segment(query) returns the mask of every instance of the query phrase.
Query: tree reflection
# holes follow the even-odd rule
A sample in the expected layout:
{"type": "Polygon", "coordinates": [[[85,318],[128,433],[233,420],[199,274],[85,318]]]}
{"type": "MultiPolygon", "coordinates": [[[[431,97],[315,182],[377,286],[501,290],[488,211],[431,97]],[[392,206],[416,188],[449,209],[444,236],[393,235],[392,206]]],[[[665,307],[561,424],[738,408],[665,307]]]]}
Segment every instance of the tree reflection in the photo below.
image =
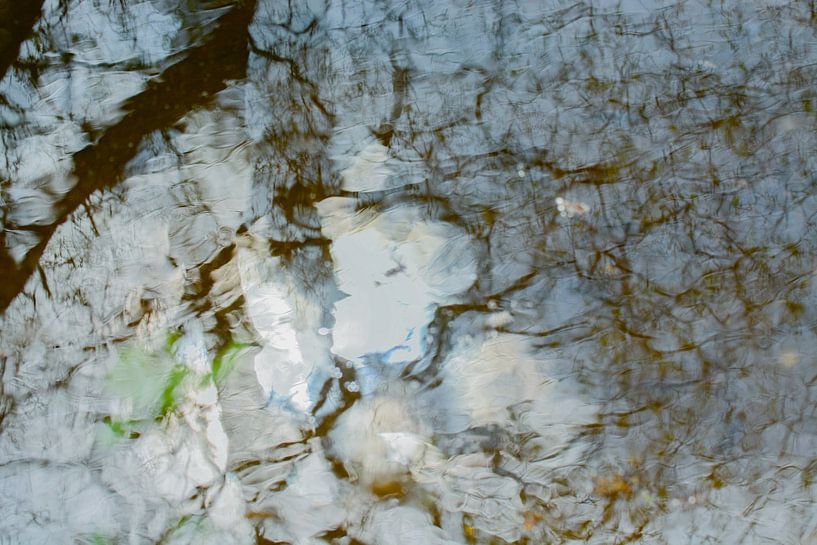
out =
{"type": "MultiPolygon", "coordinates": [[[[33,458],[14,431],[60,388],[94,398],[93,384],[120,344],[202,324],[199,348],[214,359],[240,345],[232,376],[218,379],[226,432],[235,448],[227,468],[250,491],[245,516],[260,542],[403,543],[381,525],[415,524],[423,538],[437,542],[748,542],[812,540],[814,339],[815,203],[814,5],[686,1],[606,6],[584,3],[475,2],[470,3],[272,2],[115,4],[107,14],[94,2],[54,2],[27,7],[0,48],[3,100],[2,223],[3,425],[13,424],[1,441],[22,460],[33,458]],[[411,332],[424,338],[421,357],[392,365],[385,354],[369,354],[363,363],[342,361],[328,337],[342,297],[334,236],[327,231],[326,202],[345,198],[343,225],[358,233],[394,211],[468,238],[478,275],[465,293],[440,295],[429,308],[429,321],[411,332]],[[489,344],[497,337],[532,344],[557,388],[511,404],[500,423],[473,422],[455,432],[453,400],[470,377],[455,375],[453,360],[472,357],[467,340],[489,344]],[[264,324],[263,308],[285,291],[305,356],[291,373],[304,373],[308,411],[295,417],[273,404],[284,377],[265,393],[254,375],[281,323],[264,324]],[[375,435],[399,433],[365,411],[386,404],[405,422],[418,417],[410,443],[425,447],[399,475],[380,480],[352,474],[366,461],[337,443],[349,421],[371,422],[373,448],[389,452],[375,435]],[[500,504],[516,528],[492,526],[482,512],[452,507],[451,490],[485,485],[514,493],[500,504]],[[385,174],[378,187],[345,185],[343,172],[371,146],[382,151],[385,174]],[[92,90],[128,89],[95,110],[92,90]],[[82,15],[122,31],[95,34],[78,22],[82,15]],[[445,490],[430,477],[443,465],[449,473],[445,490]],[[129,39],[138,44],[138,54],[120,54],[129,39]],[[134,24],[147,14],[155,29],[134,24]],[[355,507],[335,509],[340,497],[355,507]],[[576,416],[589,405],[593,418],[576,416]],[[309,514],[294,522],[296,507],[309,514]]],[[[206,516],[204,507],[151,533],[124,532],[133,542],[195,539],[189,521],[206,516]]],[[[81,409],[84,420],[115,422],[100,409],[81,409]]],[[[403,262],[382,278],[407,274],[403,262]]]]}

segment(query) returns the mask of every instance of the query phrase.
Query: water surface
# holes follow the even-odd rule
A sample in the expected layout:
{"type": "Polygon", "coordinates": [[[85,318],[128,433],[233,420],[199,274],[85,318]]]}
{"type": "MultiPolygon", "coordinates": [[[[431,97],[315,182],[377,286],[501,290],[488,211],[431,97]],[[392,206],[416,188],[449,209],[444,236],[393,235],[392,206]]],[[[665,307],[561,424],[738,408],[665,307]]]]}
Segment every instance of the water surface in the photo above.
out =
{"type": "Polygon", "coordinates": [[[0,80],[0,311],[0,544],[497,544],[501,543],[804,544],[817,542],[817,423],[815,419],[817,259],[817,6],[807,1],[421,2],[146,1],[50,0],[23,8],[1,1],[0,80]]]}

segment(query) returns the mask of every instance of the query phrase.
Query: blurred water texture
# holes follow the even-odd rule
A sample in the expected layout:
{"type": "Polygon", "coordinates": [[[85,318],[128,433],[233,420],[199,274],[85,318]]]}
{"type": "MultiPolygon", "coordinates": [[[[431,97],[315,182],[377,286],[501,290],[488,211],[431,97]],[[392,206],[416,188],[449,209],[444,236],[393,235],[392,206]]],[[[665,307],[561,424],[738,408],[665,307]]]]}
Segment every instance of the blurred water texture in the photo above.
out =
{"type": "Polygon", "coordinates": [[[772,0],[468,1],[209,1],[0,0],[0,544],[367,544],[817,544],[817,284],[817,2],[772,0]]]}

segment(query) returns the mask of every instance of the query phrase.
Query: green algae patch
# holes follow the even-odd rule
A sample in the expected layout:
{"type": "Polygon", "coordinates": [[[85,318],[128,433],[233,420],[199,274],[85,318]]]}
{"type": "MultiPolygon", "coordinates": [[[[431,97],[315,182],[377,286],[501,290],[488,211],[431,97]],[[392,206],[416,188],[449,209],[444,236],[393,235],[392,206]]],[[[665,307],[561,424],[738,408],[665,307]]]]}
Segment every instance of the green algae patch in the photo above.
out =
{"type": "Polygon", "coordinates": [[[246,354],[247,350],[255,345],[235,341],[231,340],[220,350],[214,359],[212,365],[212,375],[215,383],[221,384],[237,366],[242,356],[246,354]]]}
{"type": "Polygon", "coordinates": [[[120,419],[111,419],[109,426],[116,436],[125,436],[127,432],[123,423],[151,419],[161,420],[170,412],[176,409],[184,394],[183,383],[190,371],[187,367],[177,361],[174,355],[174,345],[181,335],[170,333],[161,349],[152,350],[137,346],[130,346],[121,351],[117,363],[108,375],[107,386],[110,393],[122,402],[123,413],[120,419]]]}

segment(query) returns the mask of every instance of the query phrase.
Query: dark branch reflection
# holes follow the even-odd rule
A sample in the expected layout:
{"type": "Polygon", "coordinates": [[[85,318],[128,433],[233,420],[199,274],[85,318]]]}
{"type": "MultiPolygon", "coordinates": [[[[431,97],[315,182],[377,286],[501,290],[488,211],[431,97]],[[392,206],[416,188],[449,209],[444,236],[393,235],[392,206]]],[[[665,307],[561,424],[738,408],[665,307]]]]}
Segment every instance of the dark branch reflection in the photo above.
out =
{"type": "Polygon", "coordinates": [[[817,198],[815,168],[817,6],[812,2],[372,2],[110,2],[70,0],[14,6],[0,2],[0,222],[0,378],[0,533],[10,543],[315,543],[389,545],[424,543],[809,543],[815,540],[815,295],[817,198]]]}

